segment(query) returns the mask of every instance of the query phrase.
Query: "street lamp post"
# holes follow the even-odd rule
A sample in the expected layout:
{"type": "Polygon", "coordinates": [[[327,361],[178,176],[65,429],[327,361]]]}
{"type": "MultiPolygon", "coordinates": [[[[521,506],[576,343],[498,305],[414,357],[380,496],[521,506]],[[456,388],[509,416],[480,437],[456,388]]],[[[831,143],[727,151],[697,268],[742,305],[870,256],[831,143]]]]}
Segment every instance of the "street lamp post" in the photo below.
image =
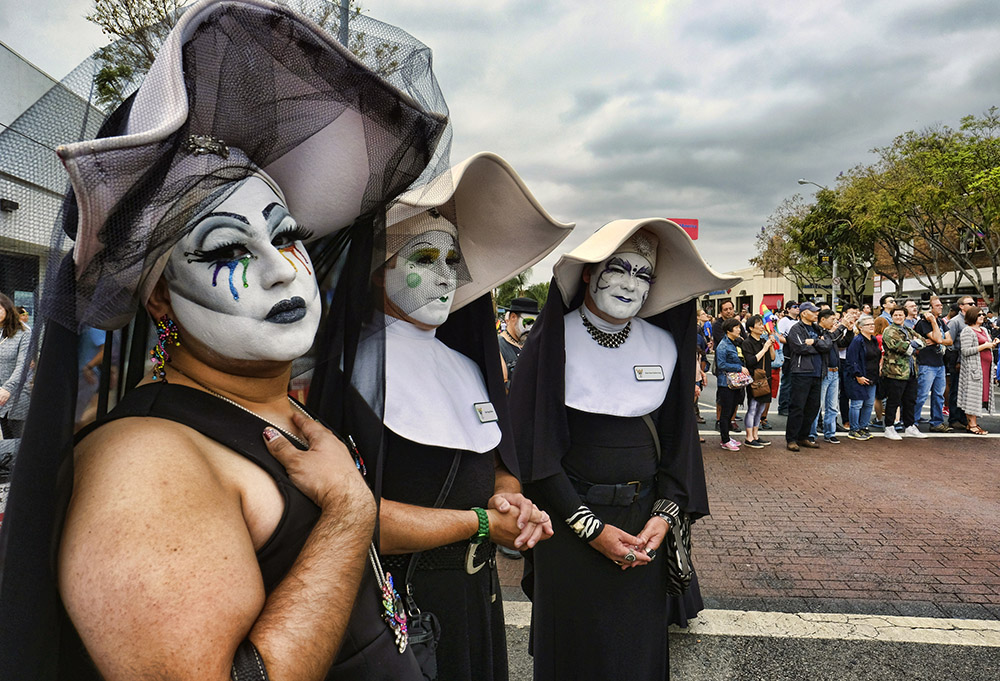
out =
{"type": "MultiPolygon", "coordinates": [[[[837,294],[838,276],[836,255],[834,254],[831,258],[832,269],[831,276],[831,308],[836,312],[838,299],[837,294]]],[[[800,185],[810,184],[822,189],[829,191],[829,188],[814,182],[801,178],[796,182],[800,185]]]]}

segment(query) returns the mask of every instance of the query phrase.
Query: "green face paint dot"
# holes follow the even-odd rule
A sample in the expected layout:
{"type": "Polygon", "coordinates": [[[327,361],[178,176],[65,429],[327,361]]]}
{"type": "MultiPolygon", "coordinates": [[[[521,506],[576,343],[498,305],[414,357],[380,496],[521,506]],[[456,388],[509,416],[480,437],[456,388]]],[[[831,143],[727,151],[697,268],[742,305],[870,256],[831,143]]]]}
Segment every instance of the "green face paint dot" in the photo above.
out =
{"type": "Polygon", "coordinates": [[[419,274],[414,272],[407,275],[406,282],[408,287],[412,289],[419,287],[422,283],[422,279],[419,274]]]}

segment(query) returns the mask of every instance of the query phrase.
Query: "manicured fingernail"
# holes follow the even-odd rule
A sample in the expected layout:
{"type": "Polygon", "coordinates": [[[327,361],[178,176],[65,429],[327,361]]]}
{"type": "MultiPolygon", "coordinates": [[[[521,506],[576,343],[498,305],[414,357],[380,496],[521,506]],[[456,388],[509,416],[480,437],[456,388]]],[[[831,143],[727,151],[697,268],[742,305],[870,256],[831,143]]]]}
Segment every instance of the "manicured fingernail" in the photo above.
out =
{"type": "Polygon", "coordinates": [[[266,427],[263,432],[263,437],[266,442],[271,442],[280,436],[277,430],[272,427],[266,427]]]}

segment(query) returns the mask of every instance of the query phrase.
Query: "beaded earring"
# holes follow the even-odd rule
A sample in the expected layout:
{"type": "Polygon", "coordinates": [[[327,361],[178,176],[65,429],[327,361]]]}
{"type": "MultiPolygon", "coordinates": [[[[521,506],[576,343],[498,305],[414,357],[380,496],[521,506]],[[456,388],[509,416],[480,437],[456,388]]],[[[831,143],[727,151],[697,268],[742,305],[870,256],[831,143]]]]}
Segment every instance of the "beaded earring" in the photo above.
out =
{"type": "Polygon", "coordinates": [[[178,331],[175,322],[166,315],[162,315],[156,323],[157,335],[157,343],[150,352],[151,362],[153,366],[153,380],[165,380],[165,364],[171,360],[167,349],[168,344],[172,343],[176,346],[180,345],[178,331]]]}

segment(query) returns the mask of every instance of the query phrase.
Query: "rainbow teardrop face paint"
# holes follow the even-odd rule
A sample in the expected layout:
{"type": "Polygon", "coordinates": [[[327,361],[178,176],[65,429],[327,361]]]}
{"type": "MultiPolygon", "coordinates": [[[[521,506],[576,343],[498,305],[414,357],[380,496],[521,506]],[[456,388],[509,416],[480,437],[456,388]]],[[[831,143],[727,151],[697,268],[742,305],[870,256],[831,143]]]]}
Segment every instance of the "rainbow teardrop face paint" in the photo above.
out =
{"type": "Polygon", "coordinates": [[[174,248],[164,272],[174,316],[184,335],[220,355],[231,359],[289,361],[305,354],[311,346],[320,319],[320,297],[311,262],[301,242],[310,234],[297,224],[274,189],[260,177],[251,176],[209,213],[198,218],[174,248]]]}

